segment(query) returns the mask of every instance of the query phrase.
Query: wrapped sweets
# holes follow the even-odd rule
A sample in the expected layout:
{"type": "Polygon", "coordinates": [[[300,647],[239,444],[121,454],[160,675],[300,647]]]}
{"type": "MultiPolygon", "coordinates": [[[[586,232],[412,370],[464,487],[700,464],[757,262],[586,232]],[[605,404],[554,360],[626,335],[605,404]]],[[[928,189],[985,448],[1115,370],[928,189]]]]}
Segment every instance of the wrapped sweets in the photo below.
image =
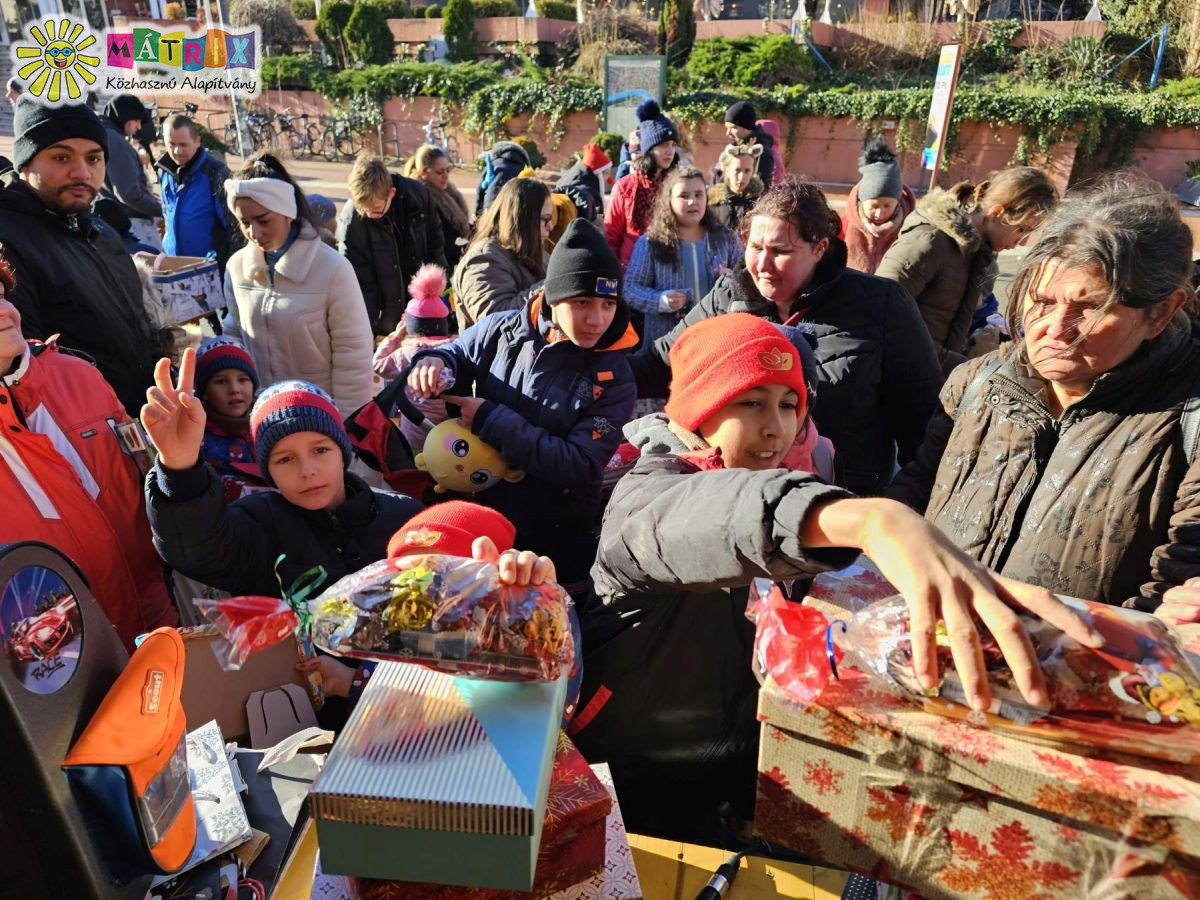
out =
{"type": "Polygon", "coordinates": [[[380,561],[340,580],[310,603],[313,642],[323,650],[341,656],[418,662],[446,672],[503,680],[553,680],[572,663],[575,653],[568,617],[569,596],[557,584],[501,586],[496,565],[452,556],[429,554],[380,561]]]}

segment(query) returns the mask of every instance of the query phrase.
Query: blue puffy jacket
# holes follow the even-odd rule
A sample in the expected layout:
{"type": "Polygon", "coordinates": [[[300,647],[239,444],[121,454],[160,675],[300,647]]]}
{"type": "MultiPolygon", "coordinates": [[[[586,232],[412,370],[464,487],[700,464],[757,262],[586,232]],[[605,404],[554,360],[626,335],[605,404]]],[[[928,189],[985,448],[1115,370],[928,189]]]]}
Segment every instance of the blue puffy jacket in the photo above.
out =
{"type": "Polygon", "coordinates": [[[597,348],[583,349],[560,335],[551,322],[540,291],[522,309],[493,313],[466,330],[452,343],[416,354],[414,363],[427,356],[438,356],[455,375],[453,393],[474,395],[486,399],[473,418],[472,431],[502,454],[509,465],[525,471],[525,479],[517,483],[502,482],[476,495],[475,500],[501,510],[517,526],[517,546],[548,554],[568,577],[578,561],[585,574],[591,560],[573,560],[588,553],[584,549],[601,506],[601,474],[622,439],[622,427],[631,418],[637,390],[624,352],[637,344],[624,302],[597,348]]]}
{"type": "Polygon", "coordinates": [[[234,249],[234,223],[224,201],[224,181],[231,176],[228,167],[210,155],[202,146],[195,156],[181,168],[165,153],[158,161],[159,177],[163,214],[166,225],[163,247],[167,255],[203,257],[214,251],[222,268],[234,249]]]}

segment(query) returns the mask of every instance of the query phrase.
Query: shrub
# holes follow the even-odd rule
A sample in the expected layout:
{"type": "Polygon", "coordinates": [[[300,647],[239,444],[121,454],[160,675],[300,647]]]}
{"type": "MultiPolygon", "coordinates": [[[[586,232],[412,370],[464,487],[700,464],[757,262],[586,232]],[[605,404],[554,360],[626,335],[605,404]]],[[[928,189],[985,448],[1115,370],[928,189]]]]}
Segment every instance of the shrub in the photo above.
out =
{"type": "Polygon", "coordinates": [[[257,25],[261,27],[263,43],[274,56],[289,53],[294,44],[306,42],[307,37],[296,21],[288,0],[236,0],[230,7],[229,23],[239,28],[257,25]]]}
{"type": "Polygon", "coordinates": [[[1200,103],[1200,76],[1164,82],[1157,91],[1179,101],[1190,103],[1200,103]]]}
{"type": "Polygon", "coordinates": [[[477,53],[475,26],[476,11],[471,0],[448,0],[444,13],[443,35],[449,48],[447,54],[451,62],[469,62],[475,60],[477,53]]]}
{"type": "Polygon", "coordinates": [[[620,158],[621,149],[624,142],[624,137],[618,133],[610,132],[600,132],[591,138],[590,143],[594,143],[598,145],[612,161],[615,168],[620,158]]]}
{"type": "Polygon", "coordinates": [[[314,89],[328,70],[321,64],[320,60],[309,57],[283,56],[274,56],[262,59],[262,78],[264,88],[283,90],[305,90],[314,89]]]}
{"type": "Polygon", "coordinates": [[[391,61],[394,49],[394,42],[383,11],[376,3],[358,3],[354,7],[344,33],[347,48],[355,61],[367,65],[380,65],[391,61]]]}
{"type": "Polygon", "coordinates": [[[343,0],[327,0],[322,5],[315,30],[329,55],[340,69],[349,67],[350,59],[344,33],[354,9],[352,4],[343,0]]]}
{"type": "Polygon", "coordinates": [[[424,8],[424,15],[426,19],[440,19],[442,16],[442,9],[440,5],[436,3],[431,3],[424,8]]]}
{"type": "Polygon", "coordinates": [[[515,0],[473,0],[475,18],[513,17],[522,15],[522,11],[515,0]]]}
{"type": "Polygon", "coordinates": [[[544,18],[571,21],[576,21],[576,8],[573,4],[564,0],[535,0],[538,13],[544,18]]]}
{"type": "Polygon", "coordinates": [[[535,141],[524,134],[513,138],[514,142],[520,145],[526,152],[529,158],[531,167],[538,170],[546,164],[547,159],[540,151],[535,141]]]}
{"type": "Polygon", "coordinates": [[[657,35],[657,52],[667,57],[669,66],[685,66],[692,51],[695,40],[696,26],[692,3],[687,0],[663,0],[659,13],[657,35]]]}
{"type": "Polygon", "coordinates": [[[604,76],[604,59],[610,55],[653,55],[655,48],[655,36],[648,20],[642,17],[636,8],[611,4],[596,5],[585,14],[584,20],[562,49],[564,64],[572,69],[572,73],[594,84],[602,84],[604,76]]]}
{"type": "Polygon", "coordinates": [[[410,8],[405,0],[363,0],[367,3],[378,8],[383,14],[386,19],[397,19],[410,18],[412,13],[410,8]]]}
{"type": "Polygon", "coordinates": [[[167,20],[180,21],[186,19],[186,8],[183,2],[168,2],[164,8],[164,16],[167,20]]]}
{"type": "Polygon", "coordinates": [[[291,0],[290,6],[294,17],[298,20],[312,20],[316,19],[316,13],[315,0],[291,0]]]}
{"type": "Polygon", "coordinates": [[[698,80],[711,86],[732,85],[751,87],[772,87],[776,85],[791,85],[805,80],[812,75],[812,62],[806,49],[786,35],[773,35],[768,37],[715,38],[698,42],[688,63],[688,72],[698,80]]]}

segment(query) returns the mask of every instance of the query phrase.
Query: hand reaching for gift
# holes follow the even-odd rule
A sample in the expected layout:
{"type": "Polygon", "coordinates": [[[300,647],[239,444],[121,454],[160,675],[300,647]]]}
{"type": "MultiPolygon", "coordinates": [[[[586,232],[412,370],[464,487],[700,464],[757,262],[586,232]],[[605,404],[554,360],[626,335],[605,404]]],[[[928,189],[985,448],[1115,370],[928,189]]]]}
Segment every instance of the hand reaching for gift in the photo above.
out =
{"type": "Polygon", "coordinates": [[[155,386],[147,390],[147,401],[140,413],[141,422],[158,451],[160,464],[169,469],[188,469],[195,465],[200,455],[206,420],[205,410],[193,391],[196,357],[195,348],[189,348],[183,353],[177,383],[172,384],[169,358],[160,359],[154,370],[155,386]]]}

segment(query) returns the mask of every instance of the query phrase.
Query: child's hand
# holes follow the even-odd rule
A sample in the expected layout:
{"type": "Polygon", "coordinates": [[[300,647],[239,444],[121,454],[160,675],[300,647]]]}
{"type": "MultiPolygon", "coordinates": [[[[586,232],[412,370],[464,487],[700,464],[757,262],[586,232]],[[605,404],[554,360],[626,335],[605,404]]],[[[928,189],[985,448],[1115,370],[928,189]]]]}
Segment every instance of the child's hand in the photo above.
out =
{"type": "Polygon", "coordinates": [[[470,397],[456,397],[450,401],[459,406],[460,410],[459,418],[467,428],[472,428],[474,417],[484,402],[484,398],[470,397]]]}
{"type": "Polygon", "coordinates": [[[356,668],[347,665],[331,656],[319,655],[314,658],[297,664],[296,668],[304,673],[318,672],[321,676],[325,694],[329,696],[348,697],[352,681],[356,668]]]}
{"type": "Polygon", "coordinates": [[[407,326],[402,320],[396,327],[383,341],[380,347],[376,350],[377,355],[387,355],[392,353],[403,341],[407,335],[407,326]]]}
{"type": "Polygon", "coordinates": [[[1163,596],[1163,601],[1154,614],[1171,625],[1180,625],[1200,622],[1200,578],[1190,578],[1183,584],[1167,590],[1163,596]]]}
{"type": "Polygon", "coordinates": [[[687,293],[683,291],[668,291],[663,294],[663,301],[667,307],[667,311],[679,311],[687,303],[687,293]]]}
{"type": "Polygon", "coordinates": [[[147,401],[140,413],[141,422],[158,451],[160,463],[166,468],[179,470],[191,468],[198,460],[203,439],[206,420],[205,410],[193,393],[196,351],[189,347],[182,356],[178,384],[172,385],[170,374],[170,359],[161,358],[154,369],[155,386],[147,390],[147,401]]]}
{"type": "Polygon", "coordinates": [[[472,555],[475,560],[494,563],[498,566],[501,584],[519,586],[540,585],[547,581],[556,581],[556,572],[554,564],[548,557],[535,555],[532,551],[509,550],[500,555],[493,541],[487,537],[480,537],[475,539],[472,546],[472,555]]]}
{"type": "Polygon", "coordinates": [[[427,357],[415,365],[408,376],[408,385],[416,394],[419,399],[429,399],[439,396],[445,387],[440,385],[440,374],[446,365],[441,359],[434,357],[427,357]]]}

